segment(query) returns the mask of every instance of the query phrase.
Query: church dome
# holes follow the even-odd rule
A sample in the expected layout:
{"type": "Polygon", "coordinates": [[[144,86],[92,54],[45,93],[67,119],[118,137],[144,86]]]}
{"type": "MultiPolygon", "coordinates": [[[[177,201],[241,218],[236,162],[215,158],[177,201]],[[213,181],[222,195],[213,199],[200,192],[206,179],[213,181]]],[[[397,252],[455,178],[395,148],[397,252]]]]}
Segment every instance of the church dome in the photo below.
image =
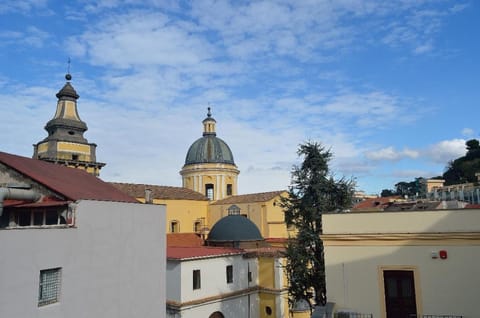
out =
{"type": "Polygon", "coordinates": [[[229,215],[219,220],[212,228],[209,233],[207,241],[215,243],[216,242],[229,242],[262,241],[264,240],[257,226],[250,220],[248,218],[241,215],[229,215]]]}
{"type": "Polygon", "coordinates": [[[232,152],[226,142],[216,136],[215,127],[216,120],[211,116],[210,108],[209,107],[207,117],[203,121],[204,129],[203,136],[194,142],[190,147],[187,153],[184,165],[204,163],[223,163],[235,165],[232,152]]]}
{"type": "Polygon", "coordinates": [[[191,164],[206,163],[220,163],[235,164],[234,162],[233,155],[229,147],[223,140],[219,138],[214,135],[207,135],[200,138],[193,143],[190,147],[187,153],[185,161],[185,165],[191,164]]]}

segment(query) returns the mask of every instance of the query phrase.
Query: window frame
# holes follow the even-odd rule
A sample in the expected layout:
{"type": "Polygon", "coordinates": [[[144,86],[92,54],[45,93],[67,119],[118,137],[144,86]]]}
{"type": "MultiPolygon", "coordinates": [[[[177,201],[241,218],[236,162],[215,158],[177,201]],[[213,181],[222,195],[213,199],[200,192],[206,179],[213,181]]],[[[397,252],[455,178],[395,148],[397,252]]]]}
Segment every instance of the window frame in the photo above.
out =
{"type": "Polygon", "coordinates": [[[226,268],[226,283],[229,284],[233,283],[234,278],[233,275],[233,265],[227,265],[226,268]]]}
{"type": "Polygon", "coordinates": [[[193,277],[192,281],[193,285],[193,290],[197,290],[201,289],[201,273],[200,269],[194,269],[192,273],[193,277]]]}
{"type": "Polygon", "coordinates": [[[39,278],[38,307],[42,307],[51,304],[56,303],[60,301],[60,296],[62,279],[62,270],[62,267],[52,268],[40,270],[39,278]]]}

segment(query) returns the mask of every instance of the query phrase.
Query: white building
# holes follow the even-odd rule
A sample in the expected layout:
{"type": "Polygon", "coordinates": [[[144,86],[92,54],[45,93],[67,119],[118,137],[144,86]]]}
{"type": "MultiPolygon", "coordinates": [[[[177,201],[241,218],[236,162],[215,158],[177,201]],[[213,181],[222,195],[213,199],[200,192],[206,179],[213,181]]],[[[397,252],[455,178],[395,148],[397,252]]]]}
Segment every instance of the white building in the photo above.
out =
{"type": "Polygon", "coordinates": [[[337,309],[371,314],[375,317],[385,318],[430,315],[453,315],[448,317],[478,318],[478,292],[480,284],[480,209],[454,210],[403,212],[353,213],[324,215],[323,222],[327,287],[328,302],[334,302],[337,309]]]}
{"type": "Polygon", "coordinates": [[[227,317],[244,318],[255,318],[264,317],[281,318],[289,316],[286,282],[283,272],[283,260],[282,249],[269,246],[261,236],[259,230],[251,220],[239,215],[231,215],[223,218],[214,225],[205,243],[199,237],[194,234],[181,233],[168,235],[167,260],[167,317],[174,318],[194,318],[198,317],[219,318],[227,317]]]}
{"type": "Polygon", "coordinates": [[[165,310],[165,206],[141,204],[108,184],[84,171],[0,152],[0,317],[18,318],[31,317],[67,317],[71,318],[104,317],[126,318],[139,317],[161,317],[165,310]]]}

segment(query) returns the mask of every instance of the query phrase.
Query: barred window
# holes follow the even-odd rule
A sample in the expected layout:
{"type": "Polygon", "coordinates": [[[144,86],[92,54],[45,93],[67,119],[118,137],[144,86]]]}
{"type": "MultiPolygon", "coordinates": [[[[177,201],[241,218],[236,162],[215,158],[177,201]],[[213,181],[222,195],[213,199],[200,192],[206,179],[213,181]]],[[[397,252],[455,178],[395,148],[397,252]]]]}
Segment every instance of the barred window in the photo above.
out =
{"type": "Polygon", "coordinates": [[[61,276],[61,268],[56,268],[52,269],[40,270],[39,287],[39,291],[38,306],[43,306],[49,304],[54,303],[59,301],[60,292],[61,276]]]}

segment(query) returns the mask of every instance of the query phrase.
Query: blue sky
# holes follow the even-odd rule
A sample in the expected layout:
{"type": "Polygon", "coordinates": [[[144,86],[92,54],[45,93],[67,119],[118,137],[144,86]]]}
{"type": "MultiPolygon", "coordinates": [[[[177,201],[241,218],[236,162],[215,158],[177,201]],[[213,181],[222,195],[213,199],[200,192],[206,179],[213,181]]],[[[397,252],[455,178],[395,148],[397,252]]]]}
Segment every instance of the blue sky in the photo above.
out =
{"type": "Polygon", "coordinates": [[[239,1],[99,0],[93,1],[3,0],[0,4],[0,115],[1,151],[31,157],[34,144],[46,137],[44,126],[53,116],[56,108],[56,93],[63,86],[69,56],[73,85],[80,96],[78,107],[81,119],[90,127],[84,137],[98,145],[96,160],[107,163],[101,174],[103,180],[181,186],[180,171],[189,145],[202,135],[202,122],[209,104],[217,123],[217,135],[229,144],[240,172],[238,192],[247,193],[285,189],[289,184],[292,165],[299,162],[296,151],[300,142],[318,141],[334,153],[331,167],[336,176],[355,177],[358,190],[376,194],[398,182],[441,175],[448,161],[465,154],[465,140],[479,137],[480,66],[480,2],[471,0],[323,1],[239,1]]]}

